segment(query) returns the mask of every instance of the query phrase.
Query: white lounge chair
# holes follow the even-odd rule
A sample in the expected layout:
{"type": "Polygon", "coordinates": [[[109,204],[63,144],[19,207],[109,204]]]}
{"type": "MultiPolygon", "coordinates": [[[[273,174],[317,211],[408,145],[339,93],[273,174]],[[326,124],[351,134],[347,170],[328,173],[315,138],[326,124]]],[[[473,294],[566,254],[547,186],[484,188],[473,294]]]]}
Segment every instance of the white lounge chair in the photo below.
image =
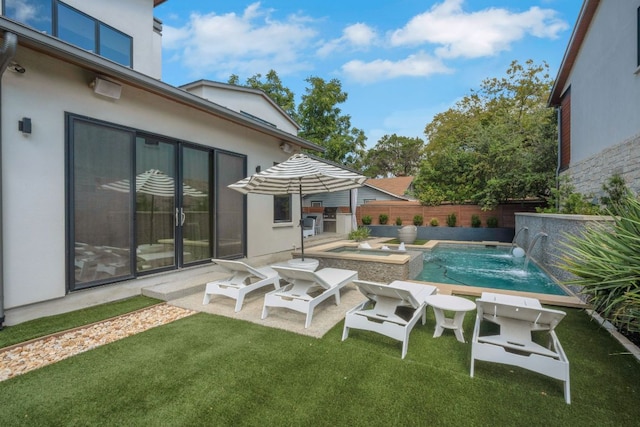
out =
{"type": "Polygon", "coordinates": [[[275,289],[279,289],[280,286],[278,273],[269,267],[254,268],[243,262],[227,260],[213,259],[212,261],[222,267],[230,276],[224,279],[214,281],[207,283],[203,300],[203,306],[209,303],[212,295],[221,295],[236,299],[235,313],[241,310],[245,296],[250,292],[264,286],[273,285],[275,289]]]}
{"type": "Polygon", "coordinates": [[[331,296],[335,297],[336,305],[340,305],[340,289],[358,278],[357,271],[332,268],[325,268],[316,272],[308,270],[278,266],[273,266],[273,268],[287,284],[280,289],[269,292],[265,296],[262,315],[262,319],[266,318],[270,307],[283,307],[306,314],[305,328],[310,327],[314,308],[320,303],[331,296]]]}
{"type": "Polygon", "coordinates": [[[358,280],[354,281],[361,293],[367,297],[367,301],[363,302],[347,312],[342,337],[342,342],[348,337],[349,329],[353,328],[376,332],[402,342],[402,359],[406,356],[410,332],[421,317],[423,326],[426,321],[426,308],[425,297],[436,293],[438,289],[433,286],[401,281],[394,281],[388,285],[358,280]]]}
{"type": "Polygon", "coordinates": [[[480,299],[476,299],[477,309],[477,316],[473,334],[470,376],[474,377],[474,365],[476,360],[493,362],[516,366],[560,380],[564,382],[564,393],[566,404],[570,404],[569,362],[555,333],[554,329],[567,313],[561,311],[543,308],[537,299],[516,297],[490,293],[483,293],[480,299]],[[481,324],[485,321],[499,325],[500,332],[496,335],[480,335],[481,324]],[[532,341],[532,333],[539,331],[548,332],[548,348],[532,341]]]}

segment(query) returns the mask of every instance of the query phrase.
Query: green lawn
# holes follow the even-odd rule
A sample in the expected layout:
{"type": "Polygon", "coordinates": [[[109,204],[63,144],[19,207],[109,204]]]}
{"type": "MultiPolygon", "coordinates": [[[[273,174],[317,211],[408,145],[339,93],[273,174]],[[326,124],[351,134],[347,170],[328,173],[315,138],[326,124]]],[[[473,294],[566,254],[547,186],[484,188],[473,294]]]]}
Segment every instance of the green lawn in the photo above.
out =
{"type": "MultiPolygon", "coordinates": [[[[0,426],[64,425],[324,425],[339,426],[376,425],[579,426],[637,426],[639,415],[640,364],[582,311],[569,309],[557,332],[571,363],[572,405],[565,405],[561,382],[516,368],[477,361],[475,378],[469,378],[470,345],[457,342],[450,331],[433,340],[433,313],[429,310],[428,323],[413,330],[406,360],[400,359],[400,343],[372,333],[352,330],[348,340],[341,342],[342,322],[320,340],[237,320],[206,314],[197,314],[96,349],[1,383],[0,426]]],[[[474,315],[465,317],[465,336],[470,337],[474,315]]]]}

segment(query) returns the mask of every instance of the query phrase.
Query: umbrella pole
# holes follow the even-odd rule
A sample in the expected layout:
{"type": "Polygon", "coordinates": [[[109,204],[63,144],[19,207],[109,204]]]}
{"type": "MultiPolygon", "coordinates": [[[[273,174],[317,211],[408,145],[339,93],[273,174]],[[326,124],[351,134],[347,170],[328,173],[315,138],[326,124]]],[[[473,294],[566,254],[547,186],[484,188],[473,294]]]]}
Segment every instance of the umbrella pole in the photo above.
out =
{"type": "Polygon", "coordinates": [[[300,226],[301,248],[301,259],[303,263],[304,261],[304,239],[303,218],[302,193],[302,191],[301,178],[299,178],[299,188],[300,210],[300,226]]]}

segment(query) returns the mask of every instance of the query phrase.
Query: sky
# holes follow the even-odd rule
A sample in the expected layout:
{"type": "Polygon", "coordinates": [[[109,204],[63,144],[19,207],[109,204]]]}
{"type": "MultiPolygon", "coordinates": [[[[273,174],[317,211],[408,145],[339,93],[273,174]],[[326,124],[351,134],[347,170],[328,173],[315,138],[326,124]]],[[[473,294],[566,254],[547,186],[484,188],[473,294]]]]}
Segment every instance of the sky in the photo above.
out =
{"type": "Polygon", "coordinates": [[[275,70],[285,86],[294,92],[297,105],[309,86],[308,77],[319,77],[325,80],[338,79],[348,96],[347,102],[339,105],[343,114],[351,115],[351,125],[366,132],[368,148],[372,148],[384,134],[425,138],[424,129],[437,113],[446,111],[479,86],[484,79],[504,76],[512,61],[524,62],[530,58],[537,64],[548,62],[551,77],[556,76],[581,7],[582,0],[443,0],[434,1],[390,0],[295,1],[291,0],[234,0],[222,2],[206,0],[169,0],[155,8],[154,15],[163,21],[163,81],[176,86],[203,79],[226,83],[232,74],[238,75],[240,83],[257,74],[266,75],[270,69],[275,70]]]}

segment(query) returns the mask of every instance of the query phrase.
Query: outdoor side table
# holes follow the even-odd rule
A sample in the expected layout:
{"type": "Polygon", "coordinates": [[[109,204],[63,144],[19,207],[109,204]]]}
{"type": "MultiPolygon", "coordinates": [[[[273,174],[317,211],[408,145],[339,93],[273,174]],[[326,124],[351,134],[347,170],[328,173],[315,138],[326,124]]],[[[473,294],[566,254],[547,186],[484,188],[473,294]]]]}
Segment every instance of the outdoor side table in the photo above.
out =
{"type": "Polygon", "coordinates": [[[458,341],[464,343],[463,332],[463,322],[466,312],[473,310],[477,307],[474,302],[467,299],[450,295],[432,295],[425,298],[426,303],[433,308],[436,320],[435,331],[433,337],[440,337],[444,329],[452,329],[458,341]],[[455,312],[452,318],[445,317],[445,311],[455,312]]]}

